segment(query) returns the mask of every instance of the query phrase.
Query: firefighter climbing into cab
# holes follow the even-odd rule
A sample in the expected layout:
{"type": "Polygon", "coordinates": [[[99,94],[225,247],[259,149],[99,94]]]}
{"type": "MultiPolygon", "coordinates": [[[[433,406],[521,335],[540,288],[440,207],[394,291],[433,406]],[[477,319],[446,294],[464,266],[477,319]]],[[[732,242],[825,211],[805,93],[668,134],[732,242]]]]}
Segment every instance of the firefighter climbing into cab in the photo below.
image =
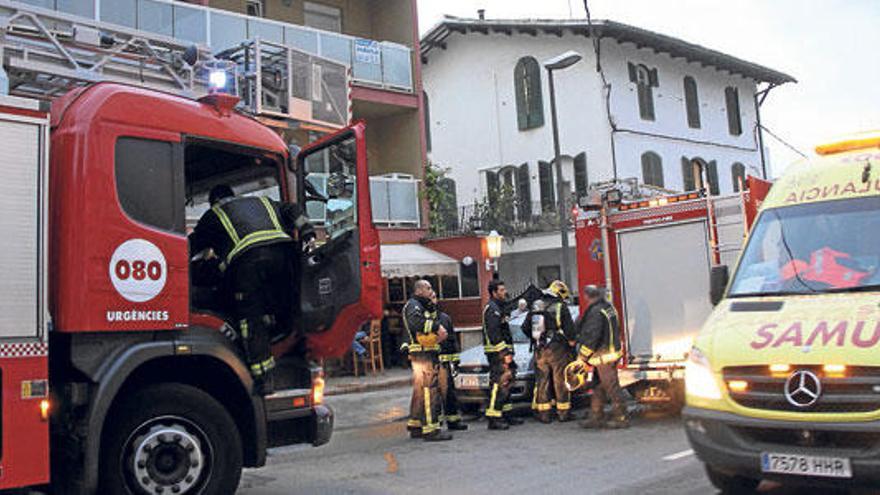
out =
{"type": "Polygon", "coordinates": [[[563,281],[555,280],[544,292],[545,300],[534,301],[538,306],[529,313],[523,323],[522,330],[531,340],[534,348],[536,380],[533,405],[538,421],[550,424],[555,400],[556,416],[561,423],[572,420],[570,392],[565,384],[565,368],[574,358],[570,344],[575,338],[575,329],[566,300],[570,294],[568,287],[563,281]]]}
{"type": "Polygon", "coordinates": [[[189,238],[191,256],[195,257],[208,249],[212,250],[222,274],[222,296],[230,310],[228,316],[238,331],[245,359],[254,378],[257,392],[266,396],[274,391],[271,370],[275,364],[269,349],[273,338],[283,337],[291,331],[295,315],[290,310],[298,277],[298,245],[311,243],[316,233],[298,205],[278,202],[266,197],[236,197],[230,185],[223,184],[213,187],[209,193],[210,209],[201,217],[189,238]]]}

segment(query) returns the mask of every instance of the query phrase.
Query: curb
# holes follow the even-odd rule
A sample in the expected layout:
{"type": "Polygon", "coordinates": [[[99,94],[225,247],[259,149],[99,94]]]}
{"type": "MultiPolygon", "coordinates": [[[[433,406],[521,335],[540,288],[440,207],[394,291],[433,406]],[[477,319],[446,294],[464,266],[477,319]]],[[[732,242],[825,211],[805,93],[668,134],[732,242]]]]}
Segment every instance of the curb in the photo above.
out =
{"type": "Polygon", "coordinates": [[[325,396],[334,396],[383,390],[394,388],[409,386],[411,385],[411,377],[408,376],[376,383],[371,383],[344,385],[329,387],[325,390],[325,396]]]}

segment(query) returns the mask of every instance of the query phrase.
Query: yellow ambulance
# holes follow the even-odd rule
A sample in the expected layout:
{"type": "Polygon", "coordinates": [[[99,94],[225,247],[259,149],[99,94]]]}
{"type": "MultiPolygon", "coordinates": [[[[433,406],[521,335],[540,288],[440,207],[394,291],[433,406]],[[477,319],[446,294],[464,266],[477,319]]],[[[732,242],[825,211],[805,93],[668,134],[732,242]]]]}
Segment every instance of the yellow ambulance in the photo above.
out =
{"type": "Polygon", "coordinates": [[[687,435],[698,458],[704,463],[711,482],[725,493],[749,492],[763,479],[815,486],[880,485],[880,132],[864,134],[815,148],[819,157],[791,166],[766,197],[737,265],[729,277],[726,267],[714,267],[711,282],[714,310],[696,339],[686,367],[686,407],[682,413],[687,435]]]}

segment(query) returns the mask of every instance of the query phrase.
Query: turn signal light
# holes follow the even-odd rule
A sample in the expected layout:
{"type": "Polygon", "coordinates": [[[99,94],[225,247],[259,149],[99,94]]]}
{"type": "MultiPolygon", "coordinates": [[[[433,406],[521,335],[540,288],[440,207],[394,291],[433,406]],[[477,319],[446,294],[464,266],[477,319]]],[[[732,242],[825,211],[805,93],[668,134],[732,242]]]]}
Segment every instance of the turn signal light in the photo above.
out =
{"type": "Polygon", "coordinates": [[[728,382],[728,387],[730,391],[736,393],[740,393],[745,392],[748,388],[748,382],[743,380],[732,380],[728,382]]]}
{"type": "Polygon", "coordinates": [[[315,405],[321,404],[323,403],[325,383],[323,377],[317,377],[313,380],[312,395],[312,404],[315,405]]]}
{"type": "Polygon", "coordinates": [[[836,364],[828,364],[824,365],[823,369],[826,373],[831,374],[841,374],[845,373],[846,369],[846,365],[836,364]]]}
{"type": "Polygon", "coordinates": [[[44,399],[40,401],[40,408],[41,416],[42,420],[46,421],[49,419],[50,403],[48,399],[44,399]]]}
{"type": "Polygon", "coordinates": [[[791,367],[790,365],[786,364],[772,364],[769,368],[772,373],[786,373],[790,371],[791,367]]]}

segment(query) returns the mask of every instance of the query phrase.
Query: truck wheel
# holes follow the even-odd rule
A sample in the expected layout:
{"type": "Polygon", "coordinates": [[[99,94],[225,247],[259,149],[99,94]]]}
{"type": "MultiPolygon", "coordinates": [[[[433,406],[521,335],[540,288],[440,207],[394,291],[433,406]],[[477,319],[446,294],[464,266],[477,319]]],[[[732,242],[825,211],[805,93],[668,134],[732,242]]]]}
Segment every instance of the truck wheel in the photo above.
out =
{"type": "Polygon", "coordinates": [[[710,482],[724,494],[734,495],[755,493],[760,481],[740,476],[725,474],[715,469],[707,464],[705,467],[710,482]]]}
{"type": "Polygon", "coordinates": [[[109,413],[103,437],[100,465],[100,494],[136,495],[234,494],[240,480],[242,467],[242,446],[237,426],[224,407],[208,394],[192,386],[171,383],[149,386],[126,398],[109,413]]]}

